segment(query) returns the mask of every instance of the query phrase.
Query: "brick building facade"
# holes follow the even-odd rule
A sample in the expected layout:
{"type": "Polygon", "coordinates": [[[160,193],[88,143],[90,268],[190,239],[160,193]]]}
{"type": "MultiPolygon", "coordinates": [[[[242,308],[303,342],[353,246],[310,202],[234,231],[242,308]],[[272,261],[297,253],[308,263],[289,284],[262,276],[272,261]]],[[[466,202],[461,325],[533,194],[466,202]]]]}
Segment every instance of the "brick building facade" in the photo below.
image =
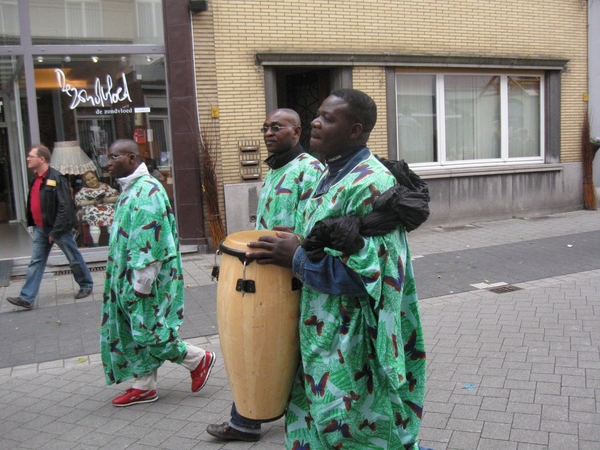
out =
{"type": "Polygon", "coordinates": [[[543,4],[509,0],[498,2],[475,0],[398,1],[289,0],[280,2],[218,0],[208,1],[208,10],[192,16],[198,109],[201,128],[214,131],[220,183],[225,185],[249,182],[262,169],[241,167],[240,146],[257,143],[261,160],[267,156],[259,129],[267,112],[277,107],[291,107],[299,111],[308,134],[310,120],[319,103],[336,87],[354,87],[372,95],[378,106],[378,121],[368,145],[375,153],[394,159],[407,159],[414,170],[429,181],[432,197],[430,223],[448,225],[471,221],[543,214],[579,209],[582,203],[581,128],[587,105],[584,99],[587,89],[587,2],[579,0],[549,0],[543,4]],[[423,148],[411,156],[400,148],[407,142],[423,148]],[[415,122],[421,138],[402,124],[403,119],[415,122]]]}

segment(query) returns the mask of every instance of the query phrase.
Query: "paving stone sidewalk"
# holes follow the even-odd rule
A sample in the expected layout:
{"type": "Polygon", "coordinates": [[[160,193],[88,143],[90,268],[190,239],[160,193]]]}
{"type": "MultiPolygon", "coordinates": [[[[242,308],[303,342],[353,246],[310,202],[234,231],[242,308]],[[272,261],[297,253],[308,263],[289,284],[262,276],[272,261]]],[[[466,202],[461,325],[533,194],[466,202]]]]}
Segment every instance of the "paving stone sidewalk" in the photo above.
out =
{"type": "MultiPolygon", "coordinates": [[[[576,271],[514,284],[516,291],[499,294],[476,288],[463,292],[425,298],[421,302],[428,354],[428,385],[420,444],[435,449],[516,449],[588,450],[600,448],[600,269],[576,271]]],[[[0,449],[38,449],[284,449],[283,420],[264,425],[264,436],[259,443],[218,442],[204,432],[207,424],[227,420],[231,398],[216,333],[210,333],[210,321],[199,327],[206,335],[188,340],[218,354],[219,358],[207,386],[197,394],[191,394],[189,374],[179,366],[167,362],[159,372],[159,402],[115,409],[109,401],[127,386],[105,386],[98,354],[0,368],[0,449]]],[[[475,224],[461,229],[421,229],[409,234],[413,256],[420,257],[444,253],[598,231],[600,227],[600,213],[581,211],[544,218],[475,224]]],[[[186,283],[199,297],[210,296],[212,255],[185,257],[186,283]]],[[[38,311],[77,303],[72,300],[72,276],[46,277],[38,311]]],[[[0,316],[31,314],[13,311],[3,299],[19,287],[0,288],[0,316]]],[[[100,278],[89,302],[101,301],[100,278]]],[[[549,248],[543,264],[552,265],[548,257],[558,250],[549,248]]]]}

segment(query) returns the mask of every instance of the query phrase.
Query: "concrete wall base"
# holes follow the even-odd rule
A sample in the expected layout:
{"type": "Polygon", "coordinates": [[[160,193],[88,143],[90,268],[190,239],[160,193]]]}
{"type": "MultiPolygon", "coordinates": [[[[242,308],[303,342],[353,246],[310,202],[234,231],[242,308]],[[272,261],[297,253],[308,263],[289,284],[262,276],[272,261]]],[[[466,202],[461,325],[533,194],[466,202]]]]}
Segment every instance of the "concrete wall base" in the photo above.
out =
{"type": "Polygon", "coordinates": [[[581,163],[561,163],[561,170],[541,172],[519,173],[488,173],[481,175],[441,178],[425,177],[429,185],[431,200],[430,206],[431,216],[425,225],[429,227],[447,225],[454,226],[472,222],[501,220],[516,217],[532,217],[578,210],[583,208],[583,169],[581,163]]]}

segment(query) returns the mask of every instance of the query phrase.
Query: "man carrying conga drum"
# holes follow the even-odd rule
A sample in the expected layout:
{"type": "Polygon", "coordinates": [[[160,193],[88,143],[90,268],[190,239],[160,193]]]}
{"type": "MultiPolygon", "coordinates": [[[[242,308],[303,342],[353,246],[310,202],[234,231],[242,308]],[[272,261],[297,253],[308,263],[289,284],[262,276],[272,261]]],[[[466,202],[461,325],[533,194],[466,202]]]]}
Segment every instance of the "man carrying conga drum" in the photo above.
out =
{"type": "MultiPolygon", "coordinates": [[[[269,113],[261,129],[267,149],[271,155],[264,161],[270,168],[265,178],[258,203],[256,230],[269,230],[275,227],[286,227],[291,231],[302,225],[302,213],[304,206],[321,174],[323,167],[319,161],[305,152],[299,142],[302,129],[299,115],[292,109],[278,109],[269,113]]],[[[207,432],[213,436],[225,440],[259,441],[260,437],[261,421],[247,419],[240,415],[233,403],[229,422],[208,425],[207,432]]]]}
{"type": "MultiPolygon", "coordinates": [[[[425,349],[410,255],[405,228],[400,223],[382,235],[358,234],[350,251],[332,241],[318,252],[308,251],[296,236],[284,233],[264,237],[247,245],[255,251],[246,254],[260,263],[291,267],[294,275],[304,283],[300,304],[300,338],[301,364],[294,382],[286,414],[286,448],[334,449],[380,448],[417,450],[426,381],[425,349]]],[[[368,95],[354,89],[343,89],[334,92],[322,103],[312,124],[311,147],[326,159],[326,168],[304,211],[304,223],[294,231],[304,237],[317,225],[342,216],[355,217],[360,223],[372,210],[377,198],[395,184],[394,178],[365,145],[376,122],[376,105],[368,95]]]]}

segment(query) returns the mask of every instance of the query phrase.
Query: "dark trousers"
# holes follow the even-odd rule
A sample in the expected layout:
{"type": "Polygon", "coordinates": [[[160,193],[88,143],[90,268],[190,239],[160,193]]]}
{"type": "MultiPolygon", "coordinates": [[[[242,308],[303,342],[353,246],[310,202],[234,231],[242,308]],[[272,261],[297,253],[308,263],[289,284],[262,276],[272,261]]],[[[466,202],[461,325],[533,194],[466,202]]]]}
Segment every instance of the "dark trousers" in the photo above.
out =
{"type": "Polygon", "coordinates": [[[240,416],[235,407],[235,403],[232,403],[230,424],[236,429],[240,431],[244,431],[255,432],[261,430],[261,422],[256,420],[248,419],[240,416]]]}

